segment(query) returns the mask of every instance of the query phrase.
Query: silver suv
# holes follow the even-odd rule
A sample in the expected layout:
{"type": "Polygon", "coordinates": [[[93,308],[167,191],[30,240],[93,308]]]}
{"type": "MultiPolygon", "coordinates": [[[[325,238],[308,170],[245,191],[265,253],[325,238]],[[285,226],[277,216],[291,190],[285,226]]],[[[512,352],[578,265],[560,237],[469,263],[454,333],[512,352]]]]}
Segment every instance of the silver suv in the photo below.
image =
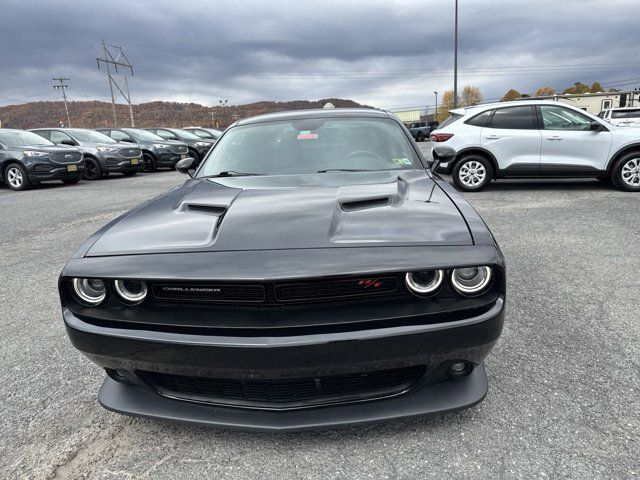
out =
{"type": "Polygon", "coordinates": [[[527,178],[565,178],[594,177],[612,180],[619,189],[630,191],[640,191],[640,127],[618,127],[575,107],[554,101],[529,100],[481,105],[453,110],[450,117],[430,135],[434,146],[445,145],[453,148],[456,154],[454,159],[440,162],[435,151],[433,169],[438,173],[451,174],[455,184],[460,190],[473,191],[481,190],[493,179],[514,177],[527,178]]]}

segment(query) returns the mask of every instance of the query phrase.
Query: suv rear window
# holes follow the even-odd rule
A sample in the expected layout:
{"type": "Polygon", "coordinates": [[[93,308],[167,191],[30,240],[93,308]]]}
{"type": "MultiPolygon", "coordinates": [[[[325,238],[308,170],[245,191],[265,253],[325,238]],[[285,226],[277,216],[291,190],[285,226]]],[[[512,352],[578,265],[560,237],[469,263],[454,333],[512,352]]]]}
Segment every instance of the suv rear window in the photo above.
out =
{"type": "Polygon", "coordinates": [[[537,125],[533,114],[533,110],[531,106],[527,105],[528,106],[522,106],[502,108],[496,109],[491,119],[491,124],[487,126],[492,128],[507,129],[537,129],[537,125]]]}
{"type": "Polygon", "coordinates": [[[494,110],[489,110],[476,115],[464,123],[475,126],[483,127],[487,125],[490,118],[494,110]]]}
{"type": "Polygon", "coordinates": [[[640,117],[640,109],[631,109],[627,110],[613,110],[611,114],[611,118],[615,119],[638,118],[640,117]]]}
{"type": "Polygon", "coordinates": [[[460,119],[464,115],[456,114],[452,114],[438,126],[438,129],[441,129],[447,126],[460,119]]]}

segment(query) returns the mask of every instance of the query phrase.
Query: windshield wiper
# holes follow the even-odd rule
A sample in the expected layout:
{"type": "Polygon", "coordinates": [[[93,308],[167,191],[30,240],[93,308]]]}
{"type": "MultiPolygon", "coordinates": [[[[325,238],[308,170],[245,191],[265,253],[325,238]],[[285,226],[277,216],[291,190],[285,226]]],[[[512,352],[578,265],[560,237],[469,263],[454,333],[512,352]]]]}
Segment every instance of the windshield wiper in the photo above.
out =
{"type": "Polygon", "coordinates": [[[330,169],[320,170],[315,173],[321,173],[340,172],[359,172],[372,171],[374,170],[362,169],[342,169],[337,168],[333,169],[330,169]]]}
{"type": "Polygon", "coordinates": [[[217,178],[222,177],[243,176],[256,176],[263,175],[263,174],[244,172],[239,172],[230,170],[228,171],[223,171],[219,173],[214,175],[210,175],[202,177],[200,178],[217,178]]]}

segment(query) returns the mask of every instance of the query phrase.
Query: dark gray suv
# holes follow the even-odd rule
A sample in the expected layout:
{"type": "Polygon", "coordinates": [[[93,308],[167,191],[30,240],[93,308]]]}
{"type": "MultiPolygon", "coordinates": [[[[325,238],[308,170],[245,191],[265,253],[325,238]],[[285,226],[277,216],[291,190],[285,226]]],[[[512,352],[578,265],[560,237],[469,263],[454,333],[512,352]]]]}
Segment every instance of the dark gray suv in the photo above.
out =
{"type": "Polygon", "coordinates": [[[189,150],[189,155],[195,159],[195,166],[197,166],[214,144],[216,141],[205,140],[191,132],[184,129],[176,128],[147,128],[145,129],[161,137],[166,140],[175,140],[183,142],[186,144],[189,150]]]}
{"type": "Polygon", "coordinates": [[[100,132],[119,142],[134,143],[140,146],[143,156],[143,171],[148,172],[154,171],[160,168],[175,168],[176,163],[182,159],[188,157],[189,151],[187,145],[182,142],[174,140],[166,140],[146,130],[133,128],[111,128],[107,129],[95,129],[100,132]]]}
{"type": "Polygon", "coordinates": [[[126,176],[133,176],[142,169],[142,152],[139,146],[134,144],[125,144],[117,142],[109,137],[93,130],[76,128],[45,128],[30,130],[57,145],[75,146],[84,154],[85,168],[84,177],[89,180],[96,180],[113,173],[121,173],[126,176]]]}

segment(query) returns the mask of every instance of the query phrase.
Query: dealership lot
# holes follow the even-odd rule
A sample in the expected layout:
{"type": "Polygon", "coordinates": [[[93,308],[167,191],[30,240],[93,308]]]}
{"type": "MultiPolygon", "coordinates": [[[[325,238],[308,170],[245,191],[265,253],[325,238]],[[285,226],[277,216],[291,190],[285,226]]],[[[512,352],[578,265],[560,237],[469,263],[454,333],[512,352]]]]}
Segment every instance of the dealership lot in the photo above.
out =
{"type": "Polygon", "coordinates": [[[100,382],[97,368],[70,345],[60,318],[56,287],[57,275],[77,245],[99,227],[123,211],[185,180],[173,171],[126,178],[119,177],[68,187],[53,185],[19,193],[0,186],[0,269],[0,316],[4,322],[1,357],[0,468],[8,477],[47,478],[236,478],[500,478],[632,478],[640,475],[638,448],[640,441],[640,321],[639,194],[620,192],[599,181],[506,181],[492,184],[483,192],[466,195],[492,229],[507,259],[509,300],[505,330],[487,364],[490,392],[483,404],[464,412],[379,425],[285,435],[235,432],[127,418],[106,412],[95,403],[100,382]]]}

